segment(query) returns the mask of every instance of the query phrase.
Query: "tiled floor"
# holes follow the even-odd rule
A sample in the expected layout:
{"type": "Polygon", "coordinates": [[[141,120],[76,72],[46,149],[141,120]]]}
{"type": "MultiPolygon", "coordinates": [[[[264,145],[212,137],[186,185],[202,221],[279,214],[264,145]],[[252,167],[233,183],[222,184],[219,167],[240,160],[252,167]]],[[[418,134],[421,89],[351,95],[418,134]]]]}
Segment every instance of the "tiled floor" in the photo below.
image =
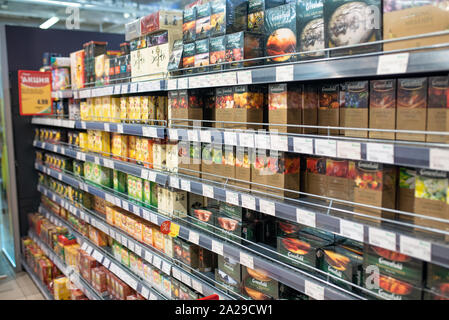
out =
{"type": "Polygon", "coordinates": [[[0,279],[0,300],[43,300],[45,299],[41,293],[27,273],[23,271],[15,274],[13,270],[10,266],[1,252],[0,253],[0,275],[5,275],[8,277],[5,279],[0,279]]]}

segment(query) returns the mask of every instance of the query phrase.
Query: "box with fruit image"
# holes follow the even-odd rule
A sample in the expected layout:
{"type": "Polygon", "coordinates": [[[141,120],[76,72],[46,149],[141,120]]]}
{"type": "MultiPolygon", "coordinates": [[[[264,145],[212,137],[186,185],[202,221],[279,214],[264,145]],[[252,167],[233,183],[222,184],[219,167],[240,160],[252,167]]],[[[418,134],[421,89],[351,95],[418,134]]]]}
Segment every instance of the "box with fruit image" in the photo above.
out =
{"type": "MultiPolygon", "coordinates": [[[[396,79],[389,79],[385,80],[370,80],[370,87],[369,118],[369,128],[378,129],[396,129],[396,79]]],[[[395,140],[395,132],[383,132],[369,131],[369,138],[390,139],[395,140]]]]}
{"type": "Polygon", "coordinates": [[[200,227],[200,229],[204,229],[212,232],[216,232],[214,227],[215,223],[215,219],[218,214],[219,208],[214,206],[207,206],[209,207],[190,208],[190,217],[191,215],[190,221],[194,224],[200,227]]]}
{"type": "Polygon", "coordinates": [[[226,37],[227,36],[224,35],[215,37],[209,39],[210,53],[210,61],[209,61],[211,66],[209,67],[211,71],[219,71],[224,69],[224,65],[217,65],[217,64],[225,62],[226,42],[226,37]]]}
{"type": "Polygon", "coordinates": [[[218,122],[214,124],[218,128],[233,128],[235,125],[231,123],[225,123],[230,122],[241,121],[236,119],[234,112],[235,108],[234,97],[234,87],[226,87],[222,88],[216,88],[215,113],[215,120],[218,122]]]}
{"type": "Polygon", "coordinates": [[[264,21],[265,35],[266,39],[265,48],[266,57],[281,55],[285,56],[270,58],[266,59],[268,63],[277,63],[297,60],[297,55],[285,55],[286,54],[297,52],[299,41],[297,41],[297,20],[296,3],[289,3],[265,11],[264,21]]]}
{"type": "Polygon", "coordinates": [[[382,50],[382,44],[368,45],[369,42],[377,41],[382,39],[381,30],[382,21],[381,0],[364,0],[360,1],[348,0],[325,0],[323,10],[324,16],[325,44],[326,48],[332,48],[344,46],[359,45],[357,44],[367,43],[366,45],[350,48],[340,49],[331,51],[331,56],[337,56],[359,54],[370,52],[377,52],[382,50]]]}
{"type": "Polygon", "coordinates": [[[241,285],[242,275],[242,267],[239,262],[230,257],[225,257],[218,254],[218,268],[215,269],[215,280],[230,290],[238,293],[241,285]]]}
{"type": "Polygon", "coordinates": [[[270,151],[263,149],[256,149],[254,153],[255,153],[254,157],[254,161],[251,162],[251,183],[252,181],[251,189],[256,191],[265,192],[265,194],[268,190],[266,186],[268,182],[268,154],[270,151]]]}
{"type": "MultiPolygon", "coordinates": [[[[397,171],[395,167],[378,163],[359,161],[356,164],[356,173],[354,195],[354,202],[374,206],[390,209],[395,209],[397,171]]],[[[376,223],[380,223],[380,220],[375,218],[395,219],[395,213],[379,209],[374,209],[361,206],[354,206],[354,211],[360,213],[371,216],[376,218],[358,217],[361,219],[365,219],[376,223]]]]}
{"type": "MultiPolygon", "coordinates": [[[[169,102],[171,109],[171,119],[180,119],[199,120],[203,120],[203,111],[201,107],[201,98],[197,90],[179,90],[177,91],[170,91],[168,96],[169,102]]],[[[192,121],[180,120],[173,120],[172,123],[173,125],[184,126],[192,126],[192,121]]]]}
{"type": "Polygon", "coordinates": [[[182,27],[183,35],[182,39],[184,43],[187,43],[195,41],[196,37],[196,7],[192,7],[194,8],[185,8],[183,11],[183,23],[182,27]]]}
{"type": "Polygon", "coordinates": [[[299,232],[292,236],[286,236],[284,237],[278,236],[277,241],[277,250],[280,255],[279,260],[297,267],[308,270],[304,264],[314,267],[319,266],[319,258],[317,255],[317,251],[321,248],[330,245],[332,242],[307,232],[299,232]]]}
{"type": "Polygon", "coordinates": [[[235,206],[224,203],[220,203],[219,207],[219,211],[216,217],[215,224],[221,235],[234,241],[241,243],[241,238],[251,241],[256,241],[257,233],[256,212],[248,210],[235,206]]]}
{"type": "Polygon", "coordinates": [[[209,143],[202,143],[202,149],[201,154],[202,160],[201,167],[203,172],[202,177],[205,179],[220,182],[224,179],[215,176],[220,174],[220,168],[217,173],[216,168],[221,165],[222,159],[222,145],[220,145],[209,143]]]}
{"type": "Polygon", "coordinates": [[[354,161],[338,159],[327,158],[326,161],[327,194],[328,197],[349,201],[353,201],[354,197],[354,192],[356,173],[356,166],[354,161]]]}
{"type": "MultiPolygon", "coordinates": [[[[182,57],[182,67],[185,68],[193,68],[195,64],[195,43],[193,42],[191,43],[184,43],[182,57]]],[[[187,69],[189,70],[184,70],[184,74],[191,74],[193,73],[193,69],[187,69]]]]}
{"type": "Polygon", "coordinates": [[[282,84],[273,84],[269,85],[268,112],[269,125],[269,130],[274,132],[291,133],[301,133],[301,128],[281,125],[302,125],[301,114],[303,98],[302,86],[300,85],[289,83],[284,83],[282,84]]]}
{"type": "MultiPolygon", "coordinates": [[[[448,201],[448,176],[447,172],[424,169],[419,169],[416,176],[415,183],[415,188],[414,211],[416,214],[443,219],[449,219],[448,201]]],[[[449,223],[440,222],[419,217],[414,217],[414,224],[420,226],[448,231],[449,229],[449,223]]],[[[425,231],[424,230],[417,228],[417,230],[425,231]]]]}
{"type": "Polygon", "coordinates": [[[223,145],[223,150],[222,175],[226,178],[232,180],[236,177],[235,174],[235,147],[231,145],[223,145]]]}
{"type": "MultiPolygon", "coordinates": [[[[429,77],[428,99],[427,122],[426,131],[441,131],[445,132],[449,131],[449,77],[447,76],[429,77]]],[[[432,135],[428,134],[426,137],[426,141],[431,142],[438,142],[449,143],[449,136],[437,135],[432,135]]]]}
{"type": "MultiPolygon", "coordinates": [[[[414,169],[404,167],[400,167],[398,171],[399,171],[399,176],[397,204],[397,209],[401,211],[409,212],[414,213],[415,191],[415,182],[417,171],[414,169]]],[[[415,217],[399,214],[398,218],[403,221],[413,223],[415,217]]]]}
{"type": "Polygon", "coordinates": [[[449,269],[435,264],[427,263],[427,270],[426,287],[432,291],[433,295],[429,300],[449,300],[449,269]]]}
{"type": "Polygon", "coordinates": [[[100,165],[96,165],[98,164],[91,163],[91,181],[97,184],[107,187],[112,187],[112,170],[109,168],[103,167],[100,165]]]}
{"type": "Polygon", "coordinates": [[[122,193],[127,193],[127,174],[119,171],[118,170],[114,170],[113,173],[113,186],[114,190],[119,192],[122,193]]]}
{"type": "MultiPolygon", "coordinates": [[[[340,126],[340,113],[339,84],[326,84],[319,87],[319,97],[318,120],[318,126],[325,126],[336,127],[340,126]]],[[[338,135],[340,130],[336,129],[329,129],[321,128],[317,130],[319,134],[323,134],[338,135]]]]}
{"type": "MultiPolygon", "coordinates": [[[[369,92],[368,81],[347,81],[345,87],[344,107],[342,109],[342,120],[344,124],[341,126],[352,128],[368,128],[368,94],[369,92]]],[[[345,136],[356,137],[368,137],[368,131],[350,130],[343,130],[345,136]]]]}
{"type": "Polygon", "coordinates": [[[279,297],[279,283],[275,280],[270,277],[266,271],[259,269],[253,269],[243,266],[242,271],[242,293],[250,297],[255,300],[277,300],[279,297]]]}
{"type": "MultiPolygon", "coordinates": [[[[321,50],[325,48],[323,10],[323,0],[306,0],[297,2],[297,15],[298,25],[297,29],[299,48],[299,52],[303,52],[321,50]]],[[[325,56],[323,51],[318,52],[314,52],[303,54],[301,54],[301,59],[311,59],[325,56]]]]}
{"type": "Polygon", "coordinates": [[[262,125],[251,123],[263,123],[264,92],[262,87],[250,85],[234,86],[234,100],[233,121],[240,122],[229,126],[234,129],[262,129],[262,125]]]}
{"type": "Polygon", "coordinates": [[[328,191],[327,190],[328,188],[326,172],[326,158],[312,157],[307,157],[306,161],[305,184],[305,192],[311,194],[322,196],[326,196],[328,191]]]}
{"type": "Polygon", "coordinates": [[[298,154],[283,152],[278,152],[274,150],[270,150],[267,159],[266,185],[282,189],[282,190],[266,187],[270,194],[274,194],[284,198],[284,197],[291,198],[299,198],[300,185],[299,184],[300,180],[299,176],[300,172],[300,158],[298,154]]]}
{"type": "MultiPolygon", "coordinates": [[[[303,88],[303,99],[301,113],[302,113],[301,117],[303,125],[312,126],[318,126],[318,107],[319,103],[318,88],[315,84],[305,84],[303,88]]],[[[315,134],[318,132],[317,128],[302,128],[301,133],[308,134],[315,134]]]]}
{"type": "Polygon", "coordinates": [[[263,37],[262,35],[245,31],[239,32],[226,35],[226,45],[225,62],[230,62],[224,66],[228,69],[247,67],[258,65],[262,64],[262,59],[250,61],[240,62],[238,61],[253,59],[263,57],[264,50],[263,47],[263,37]]]}
{"type": "Polygon", "coordinates": [[[377,289],[373,289],[367,288],[383,297],[388,299],[399,300],[415,300],[421,298],[421,293],[423,280],[424,262],[406,255],[375,246],[366,244],[364,250],[364,262],[363,262],[365,273],[364,277],[365,281],[365,285],[371,284],[369,280],[371,275],[369,266],[374,266],[378,268],[379,272],[379,281],[377,289]]]}
{"type": "Polygon", "coordinates": [[[235,171],[235,177],[240,181],[229,181],[230,184],[235,185],[242,188],[248,189],[248,190],[252,188],[252,184],[248,183],[252,181],[251,167],[251,163],[253,163],[255,158],[254,149],[244,147],[236,146],[235,171]]]}
{"type": "Polygon", "coordinates": [[[283,0],[248,0],[248,30],[254,32],[261,33],[263,34],[265,30],[264,25],[264,16],[265,10],[279,6],[283,5],[286,2],[283,0]]]}
{"type": "MultiPolygon", "coordinates": [[[[397,115],[396,120],[397,122],[396,129],[401,130],[415,130],[424,131],[426,130],[427,100],[427,78],[423,77],[419,78],[408,78],[398,79],[397,98],[397,115]]],[[[395,134],[397,140],[419,141],[425,141],[425,134],[421,134],[403,133],[399,132],[395,134]]]]}
{"type": "Polygon", "coordinates": [[[320,249],[319,254],[323,256],[320,262],[320,269],[338,278],[338,280],[331,276],[330,281],[348,290],[352,291],[357,290],[356,287],[348,283],[342,281],[338,281],[339,278],[358,286],[362,285],[363,261],[363,251],[354,249],[356,248],[343,245],[333,245],[320,249]]]}

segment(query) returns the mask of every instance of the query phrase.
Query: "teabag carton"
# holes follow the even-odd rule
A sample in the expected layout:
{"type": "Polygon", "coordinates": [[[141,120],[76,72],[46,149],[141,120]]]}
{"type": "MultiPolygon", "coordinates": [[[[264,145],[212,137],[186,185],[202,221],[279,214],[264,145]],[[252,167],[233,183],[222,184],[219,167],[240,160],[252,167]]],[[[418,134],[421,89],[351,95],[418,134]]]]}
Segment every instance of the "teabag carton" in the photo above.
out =
{"type": "Polygon", "coordinates": [[[210,22],[211,6],[212,5],[208,2],[201,5],[197,6],[196,11],[196,40],[205,39],[209,37],[209,35],[211,27],[210,22]]]}
{"type": "MultiPolygon", "coordinates": [[[[427,95],[427,78],[422,77],[420,78],[410,78],[398,79],[397,100],[397,124],[396,128],[399,130],[411,130],[426,131],[427,95]]],[[[425,141],[425,134],[399,133],[396,133],[396,139],[400,140],[425,141]]]]}
{"type": "Polygon", "coordinates": [[[184,43],[187,43],[195,41],[196,37],[196,7],[191,7],[193,8],[187,8],[183,10],[183,24],[182,29],[183,33],[183,37],[182,39],[184,43]]]}
{"type": "MultiPolygon", "coordinates": [[[[354,81],[352,82],[346,82],[345,101],[343,111],[344,127],[357,128],[368,128],[368,94],[369,92],[368,81],[354,81]]],[[[344,130],[344,135],[354,137],[368,137],[368,131],[348,130],[344,130]]]]}
{"type": "Polygon", "coordinates": [[[248,30],[253,32],[262,33],[264,32],[264,18],[265,10],[282,5],[286,2],[283,0],[248,0],[248,30]]]}
{"type": "Polygon", "coordinates": [[[239,32],[226,35],[226,48],[225,61],[230,63],[225,64],[225,69],[229,69],[247,67],[258,65],[262,64],[263,60],[262,59],[240,62],[242,60],[249,60],[265,56],[264,55],[263,35],[244,31],[239,32]]]}
{"type": "MultiPolygon", "coordinates": [[[[312,126],[318,126],[318,104],[319,106],[318,90],[317,86],[312,84],[305,84],[303,91],[302,114],[301,116],[303,125],[312,126]]],[[[316,128],[303,128],[301,133],[308,134],[316,134],[319,130],[316,128]]]]}
{"type": "Polygon", "coordinates": [[[301,127],[282,126],[282,124],[293,125],[301,125],[301,114],[303,98],[302,85],[299,85],[291,83],[284,83],[282,84],[273,84],[269,85],[269,109],[268,114],[270,127],[269,125],[270,132],[271,130],[284,133],[301,133],[301,127]]]}
{"type": "Polygon", "coordinates": [[[298,24],[297,28],[297,32],[299,47],[299,52],[308,52],[300,55],[301,59],[310,59],[322,57],[325,55],[325,51],[312,52],[317,50],[321,50],[325,48],[325,44],[323,10],[323,0],[305,0],[296,2],[297,8],[297,20],[298,24]]]}
{"type": "MultiPolygon", "coordinates": [[[[338,127],[340,124],[340,113],[339,109],[340,107],[339,88],[339,84],[324,84],[319,89],[319,98],[318,121],[318,126],[323,126],[338,127]]],[[[336,129],[329,129],[321,128],[317,130],[319,134],[323,134],[338,135],[340,130],[336,129]]]]}
{"type": "Polygon", "coordinates": [[[277,152],[274,150],[270,150],[268,157],[266,175],[266,185],[282,189],[266,188],[270,194],[278,195],[282,198],[286,197],[289,198],[299,198],[300,184],[300,158],[298,154],[283,152],[277,152]]]}
{"type": "Polygon", "coordinates": [[[305,192],[308,193],[320,196],[327,196],[328,185],[326,173],[326,158],[312,157],[307,157],[306,163],[305,182],[305,192]]]}
{"type": "MultiPolygon", "coordinates": [[[[369,109],[369,128],[378,129],[396,129],[396,79],[389,79],[385,80],[370,80],[369,109]]],[[[369,131],[369,138],[388,139],[395,140],[395,133],[392,132],[369,131]]]]}
{"type": "MultiPolygon", "coordinates": [[[[429,77],[428,90],[428,98],[427,121],[427,131],[438,131],[449,132],[449,77],[445,76],[437,77],[429,77]]],[[[440,135],[426,134],[426,141],[431,142],[438,142],[449,143],[449,135],[440,135]]]]}
{"type": "Polygon", "coordinates": [[[225,61],[226,45],[226,37],[227,36],[224,35],[215,37],[209,39],[209,46],[210,54],[209,52],[210,65],[209,69],[212,71],[218,71],[223,70],[225,65],[219,65],[219,63],[224,63],[225,61]]]}
{"type": "MultiPolygon", "coordinates": [[[[397,209],[401,211],[409,212],[414,213],[415,189],[415,183],[417,171],[415,169],[403,167],[399,167],[399,172],[398,194],[397,201],[397,209]]],[[[414,217],[406,215],[400,214],[399,215],[398,219],[406,222],[413,223],[414,221],[414,217]]]]}
{"type": "MultiPolygon", "coordinates": [[[[395,209],[397,171],[395,167],[390,166],[378,163],[362,161],[358,161],[356,164],[356,173],[354,195],[354,202],[379,207],[390,209],[395,209]]],[[[395,219],[395,213],[379,209],[373,209],[361,206],[354,206],[354,211],[375,217],[380,217],[390,219],[395,219]]],[[[365,219],[379,223],[381,220],[364,217],[360,217],[360,219],[365,219]]]]}
{"type": "Polygon", "coordinates": [[[354,197],[354,193],[356,170],[354,161],[339,159],[334,159],[326,158],[326,169],[327,191],[327,196],[338,199],[343,200],[349,201],[353,201],[354,197]]]}
{"type": "Polygon", "coordinates": [[[231,128],[236,125],[228,122],[235,122],[235,116],[234,109],[235,111],[234,94],[234,87],[226,87],[222,88],[216,88],[215,113],[215,120],[217,121],[214,125],[218,128],[231,128]]]}

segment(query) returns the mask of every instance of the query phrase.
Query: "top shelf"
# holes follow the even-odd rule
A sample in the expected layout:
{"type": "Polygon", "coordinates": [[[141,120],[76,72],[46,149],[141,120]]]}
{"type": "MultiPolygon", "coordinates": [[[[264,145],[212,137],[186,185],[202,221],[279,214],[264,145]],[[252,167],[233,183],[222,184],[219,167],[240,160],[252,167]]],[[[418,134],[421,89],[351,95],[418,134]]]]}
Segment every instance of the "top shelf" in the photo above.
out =
{"type": "Polygon", "coordinates": [[[301,61],[276,65],[269,65],[226,71],[211,72],[201,74],[197,73],[187,76],[181,76],[168,79],[161,79],[137,82],[122,83],[100,87],[95,87],[76,90],[72,90],[74,99],[78,99],[123,94],[128,94],[174,90],[218,87],[251,84],[262,84],[297,81],[327,80],[349,78],[382,77],[426,73],[449,72],[449,49],[436,50],[421,52],[408,52],[388,54],[389,59],[381,58],[388,55],[381,53],[374,53],[361,55],[319,59],[308,61],[301,61]],[[407,62],[406,68],[395,68],[396,58],[406,56],[407,62]]]}

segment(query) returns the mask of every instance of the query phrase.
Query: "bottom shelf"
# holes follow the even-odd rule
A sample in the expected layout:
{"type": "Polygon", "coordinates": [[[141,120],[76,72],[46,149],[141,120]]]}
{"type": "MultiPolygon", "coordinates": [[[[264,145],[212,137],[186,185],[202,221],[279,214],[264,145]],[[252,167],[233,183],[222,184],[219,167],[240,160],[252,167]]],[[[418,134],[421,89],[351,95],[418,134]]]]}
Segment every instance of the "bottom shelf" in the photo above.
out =
{"type": "Polygon", "coordinates": [[[22,265],[31,278],[32,280],[38,288],[39,290],[45,298],[47,300],[53,300],[53,297],[49,290],[47,289],[37,277],[35,273],[33,271],[26,263],[27,262],[22,261],[22,265]]]}

